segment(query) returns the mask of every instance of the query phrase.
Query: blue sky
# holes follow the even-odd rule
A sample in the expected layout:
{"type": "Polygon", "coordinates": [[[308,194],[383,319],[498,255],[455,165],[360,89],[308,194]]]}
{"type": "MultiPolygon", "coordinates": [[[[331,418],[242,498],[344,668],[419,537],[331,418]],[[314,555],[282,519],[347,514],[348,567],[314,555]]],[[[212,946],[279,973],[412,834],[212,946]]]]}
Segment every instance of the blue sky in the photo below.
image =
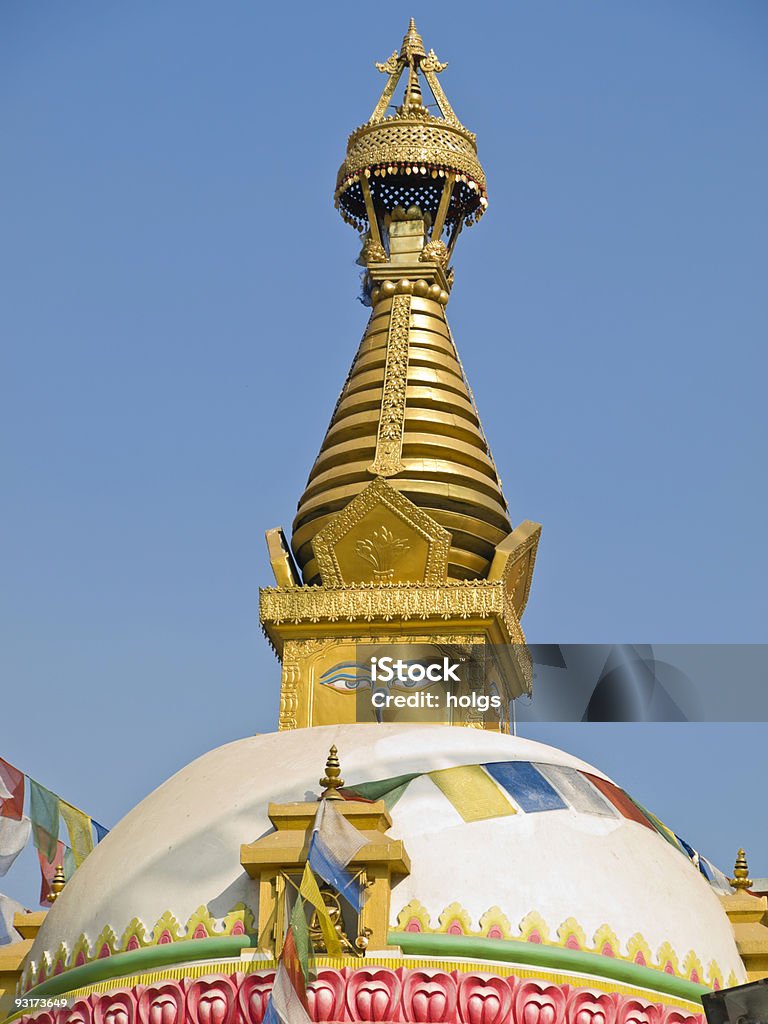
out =
{"type": "MultiPolygon", "coordinates": [[[[524,0],[472,9],[456,3],[363,5],[353,9],[248,2],[7,0],[0,9],[2,335],[4,339],[1,754],[109,826],[178,767],[214,745],[275,726],[279,670],[257,627],[258,586],[271,582],[262,531],[290,520],[366,320],[357,293],[357,238],[333,210],[332,193],[348,132],[368,117],[383,81],[372,65],[398,47],[410,15],[448,68],[441,81],[460,118],[476,133],[489,184],[489,214],[460,240],[449,316],[516,522],[528,517],[544,524],[534,588],[523,625],[535,642],[765,642],[765,290],[768,70],[764,57],[768,7],[759,0],[731,4],[694,0],[524,0]]],[[[766,726],[603,726],[529,728],[595,763],[726,869],[745,844],[755,873],[768,875],[768,825],[754,803],[766,726]]],[[[36,868],[26,854],[0,886],[28,903],[36,899],[36,868]]]]}

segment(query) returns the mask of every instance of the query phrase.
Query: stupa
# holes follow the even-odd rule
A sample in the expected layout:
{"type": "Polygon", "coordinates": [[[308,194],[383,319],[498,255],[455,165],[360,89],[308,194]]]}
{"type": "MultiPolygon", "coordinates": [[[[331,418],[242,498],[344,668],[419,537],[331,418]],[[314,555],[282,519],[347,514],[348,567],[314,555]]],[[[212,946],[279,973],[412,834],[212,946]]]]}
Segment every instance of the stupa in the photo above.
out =
{"type": "Polygon", "coordinates": [[[601,772],[563,751],[509,735],[508,703],[531,688],[531,665],[520,623],[530,589],[540,528],[529,520],[513,527],[496,468],[445,315],[453,284],[452,256],[461,231],[481,218],[488,201],[474,135],[459,122],[439,83],[445,65],[424,45],[412,21],[400,50],[378,66],[387,83],[369,121],[351,134],[334,195],[340,212],[363,235],[364,294],[371,316],[298,507],[290,543],[279,527],[266,533],[276,584],[261,591],[261,624],[283,667],[278,731],[235,741],[198,759],[158,788],[123,819],[67,881],[48,914],[17,915],[17,927],[29,944],[17,967],[17,993],[30,1001],[11,1015],[46,1024],[262,1024],[320,804],[329,802],[363,840],[348,866],[363,903],[359,910],[329,884],[322,891],[336,935],[332,943],[307,906],[312,959],[306,1002],[312,1021],[492,1024],[678,1024],[701,1021],[701,994],[748,978],[729,918],[715,889],[669,831],[601,772]],[[418,653],[483,651],[501,711],[463,707],[432,722],[408,706],[387,717],[374,714],[361,651],[405,644],[418,653]],[[426,88],[434,96],[435,113],[423,103],[426,88]],[[400,85],[403,100],[389,112],[400,85]]]}

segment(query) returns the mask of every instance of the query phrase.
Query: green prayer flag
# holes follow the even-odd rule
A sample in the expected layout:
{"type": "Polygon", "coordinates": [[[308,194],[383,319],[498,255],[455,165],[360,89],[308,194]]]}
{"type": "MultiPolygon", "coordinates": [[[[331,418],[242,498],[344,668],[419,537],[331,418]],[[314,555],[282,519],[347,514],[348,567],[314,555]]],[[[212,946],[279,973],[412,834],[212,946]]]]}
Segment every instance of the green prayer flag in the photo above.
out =
{"type": "Polygon", "coordinates": [[[59,834],[60,800],[56,795],[30,778],[29,782],[30,800],[30,818],[32,822],[34,844],[36,848],[48,862],[52,862],[56,854],[59,834]]]}
{"type": "Polygon", "coordinates": [[[66,847],[64,852],[63,867],[66,881],[69,881],[77,868],[76,859],[72,849],[66,847]]]}
{"type": "Polygon", "coordinates": [[[424,773],[410,773],[382,780],[364,783],[345,787],[345,791],[368,800],[374,801],[382,799],[388,810],[392,808],[404,793],[409,783],[424,773]]]}
{"type": "Polygon", "coordinates": [[[293,933],[294,943],[305,980],[309,980],[309,961],[311,946],[308,926],[302,897],[297,893],[295,903],[290,916],[290,927],[293,933]]]}

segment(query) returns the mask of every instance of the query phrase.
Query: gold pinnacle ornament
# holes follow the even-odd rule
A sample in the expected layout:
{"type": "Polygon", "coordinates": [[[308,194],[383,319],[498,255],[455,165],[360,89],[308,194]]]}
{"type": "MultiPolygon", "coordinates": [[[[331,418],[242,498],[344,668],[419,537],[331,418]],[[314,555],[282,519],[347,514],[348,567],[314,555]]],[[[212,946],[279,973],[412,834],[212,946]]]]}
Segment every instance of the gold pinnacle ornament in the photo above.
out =
{"type": "Polygon", "coordinates": [[[63,864],[59,864],[56,869],[51,882],[51,890],[47,897],[48,902],[52,904],[56,901],[66,885],[66,880],[63,867],[63,864]]]}
{"type": "Polygon", "coordinates": [[[344,786],[344,780],[341,776],[340,763],[337,755],[338,753],[336,746],[334,744],[330,749],[329,755],[326,762],[325,772],[325,776],[319,780],[321,786],[325,787],[319,799],[343,800],[344,799],[338,790],[344,786]]]}
{"type": "Polygon", "coordinates": [[[746,890],[752,887],[752,881],[749,877],[748,866],[744,848],[740,848],[738,852],[734,868],[734,877],[729,880],[730,885],[737,890],[746,890]]]}
{"type": "MultiPolygon", "coordinates": [[[[397,721],[431,721],[503,731],[509,730],[509,701],[531,690],[532,667],[520,621],[530,589],[541,526],[526,520],[514,529],[501,482],[445,313],[454,282],[452,260],[461,230],[477,221],[487,206],[485,175],[478,159],[476,137],[459,122],[438,80],[447,66],[426,48],[412,19],[399,50],[377,67],[387,81],[370,119],[351,134],[334,196],[342,217],[361,232],[362,299],[371,316],[299,502],[289,546],[281,529],[268,530],[268,548],[277,586],[260,591],[260,622],[283,665],[279,729],[391,719],[373,709],[364,669],[379,644],[413,645],[427,659],[444,646],[485,646],[488,677],[502,701],[500,713],[400,714],[397,721]]],[[[510,439],[525,436],[511,398],[510,439]]],[[[489,345],[487,359],[499,358],[489,345]]]]}

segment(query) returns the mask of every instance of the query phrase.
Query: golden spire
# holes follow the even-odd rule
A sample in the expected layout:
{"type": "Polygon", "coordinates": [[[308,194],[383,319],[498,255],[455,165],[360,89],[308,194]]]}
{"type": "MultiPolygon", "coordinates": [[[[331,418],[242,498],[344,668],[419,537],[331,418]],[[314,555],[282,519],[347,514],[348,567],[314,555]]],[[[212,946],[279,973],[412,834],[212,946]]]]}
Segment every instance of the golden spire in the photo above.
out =
{"type": "Polygon", "coordinates": [[[63,890],[65,886],[66,882],[63,865],[60,863],[56,868],[51,883],[51,890],[47,897],[48,902],[52,904],[56,901],[63,890]]]}
{"type": "Polygon", "coordinates": [[[330,749],[325,768],[325,776],[319,780],[321,786],[325,787],[319,799],[343,800],[344,799],[338,790],[344,786],[344,780],[341,776],[340,763],[337,755],[338,753],[336,746],[334,744],[330,749]]]}
{"type": "Polygon", "coordinates": [[[400,50],[378,67],[389,79],[371,120],[351,134],[335,200],[343,216],[367,233],[360,260],[367,266],[363,298],[374,310],[300,502],[293,526],[292,547],[305,583],[318,584],[322,578],[313,541],[334,515],[377,477],[383,477],[452,536],[447,574],[455,580],[486,577],[497,545],[513,530],[496,469],[444,312],[454,280],[449,264],[462,226],[476,220],[485,208],[485,177],[478,161],[475,136],[458,122],[436,78],[447,67],[425,48],[412,18],[400,50]],[[435,116],[422,105],[421,75],[437,100],[440,116],[435,116]],[[387,109],[401,75],[406,81],[404,101],[391,116],[387,109]]]}
{"type": "Polygon", "coordinates": [[[416,28],[415,19],[411,17],[408,30],[404,36],[400,52],[400,59],[405,62],[412,64],[416,58],[424,58],[426,53],[422,39],[416,28]]]}
{"type": "MultiPolygon", "coordinates": [[[[379,721],[358,671],[366,656],[356,646],[395,642],[424,645],[481,643],[494,645],[502,707],[531,688],[532,668],[519,621],[528,599],[540,529],[528,520],[513,530],[500,481],[446,317],[454,276],[451,261],[462,227],[475,222],[486,207],[485,178],[477,156],[476,137],[459,123],[437,79],[447,66],[425,47],[412,20],[400,50],[378,66],[387,81],[371,118],[350,136],[335,195],[342,216],[363,233],[359,264],[364,267],[363,300],[372,313],[297,509],[290,541],[296,568],[277,531],[270,531],[270,557],[278,586],[261,591],[260,620],[283,665],[279,728],[284,729],[358,721],[379,721]],[[424,83],[435,99],[436,113],[422,104],[424,83]],[[393,99],[400,79],[406,91],[399,107],[393,99]]],[[[338,799],[342,782],[334,748],[323,781],[323,798],[338,799]]],[[[472,717],[468,712],[453,723],[507,730],[507,716],[472,717]]],[[[514,420],[510,426],[517,438],[522,426],[514,420]]],[[[497,356],[488,344],[487,359],[497,356]]]]}
{"type": "Polygon", "coordinates": [[[734,868],[734,877],[729,880],[730,885],[737,890],[746,890],[750,889],[753,883],[749,876],[748,866],[745,851],[742,847],[738,852],[734,868]]]}

